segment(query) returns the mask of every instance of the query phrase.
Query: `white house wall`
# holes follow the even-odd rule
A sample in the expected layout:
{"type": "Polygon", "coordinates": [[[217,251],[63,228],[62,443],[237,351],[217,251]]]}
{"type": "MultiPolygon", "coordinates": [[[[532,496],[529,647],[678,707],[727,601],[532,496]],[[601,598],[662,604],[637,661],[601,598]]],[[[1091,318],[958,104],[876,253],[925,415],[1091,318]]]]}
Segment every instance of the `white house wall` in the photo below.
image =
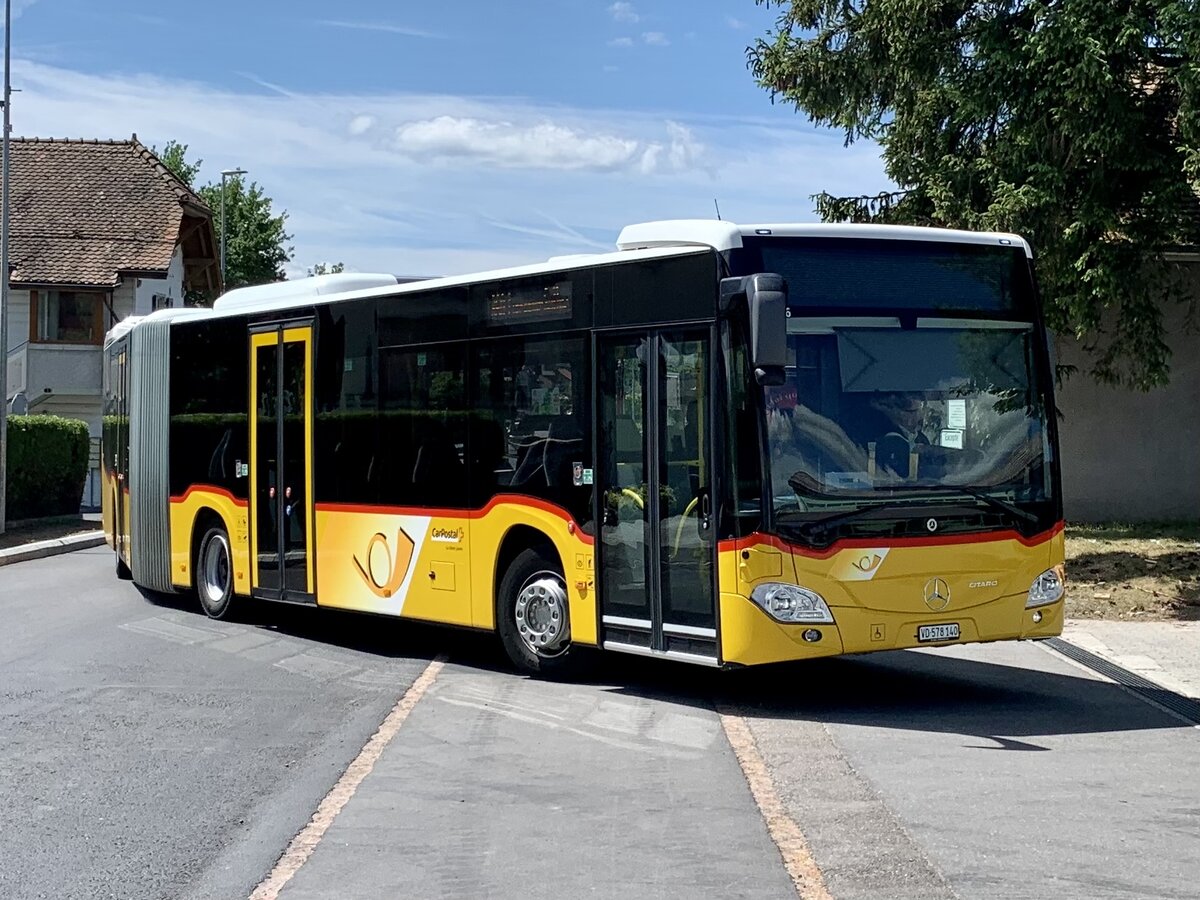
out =
{"type": "Polygon", "coordinates": [[[161,279],[145,278],[137,279],[134,305],[135,315],[146,315],[153,311],[153,298],[155,294],[170,297],[167,307],[183,307],[183,293],[184,265],[182,247],[176,247],[166,278],[161,279]]]}
{"type": "Polygon", "coordinates": [[[30,325],[30,295],[28,290],[11,290],[9,294],[8,333],[8,350],[13,350],[28,340],[30,325]]]}

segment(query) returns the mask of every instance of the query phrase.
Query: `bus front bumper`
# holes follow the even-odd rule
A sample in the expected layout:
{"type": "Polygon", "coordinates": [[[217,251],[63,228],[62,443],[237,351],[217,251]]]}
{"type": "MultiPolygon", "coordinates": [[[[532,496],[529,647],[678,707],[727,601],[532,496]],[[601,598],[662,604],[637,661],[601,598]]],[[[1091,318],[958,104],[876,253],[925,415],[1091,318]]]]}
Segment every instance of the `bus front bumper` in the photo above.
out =
{"type": "Polygon", "coordinates": [[[979,642],[1048,638],[1061,634],[1063,623],[1063,600],[1028,610],[1025,594],[1002,597],[970,608],[937,612],[911,610],[902,612],[870,610],[858,607],[831,607],[835,624],[795,624],[778,622],[749,599],[739,594],[721,593],[721,641],[723,662],[735,665],[751,665],[916,647],[940,647],[979,642]],[[937,639],[921,633],[922,626],[957,626],[958,638],[937,639]]]}

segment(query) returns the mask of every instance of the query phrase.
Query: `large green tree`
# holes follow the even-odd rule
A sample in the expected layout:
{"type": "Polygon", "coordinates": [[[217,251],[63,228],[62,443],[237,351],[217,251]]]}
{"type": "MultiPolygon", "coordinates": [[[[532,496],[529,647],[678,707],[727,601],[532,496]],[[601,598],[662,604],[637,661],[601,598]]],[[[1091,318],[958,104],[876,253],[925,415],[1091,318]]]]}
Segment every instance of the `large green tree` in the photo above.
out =
{"type": "Polygon", "coordinates": [[[901,191],[876,198],[817,197],[819,213],[828,220],[880,220],[1019,232],[1032,240],[1051,325],[1080,337],[1093,352],[1093,375],[1144,389],[1167,381],[1170,355],[1163,336],[1163,309],[1185,297],[1171,251],[1200,241],[1200,12],[1193,0],[755,0],[779,10],[776,27],[747,50],[749,66],[758,83],[817,123],[843,130],[848,142],[864,137],[880,144],[887,173],[901,191]]]}
{"type": "MultiPolygon", "coordinates": [[[[170,140],[158,154],[164,165],[189,186],[194,189],[213,211],[215,231],[219,242],[221,232],[222,189],[224,193],[226,256],[225,289],[282,280],[286,278],[284,264],[292,259],[291,235],[285,231],[286,211],[274,214],[272,201],[256,182],[246,182],[241,175],[227,178],[223,188],[220,180],[195,188],[195,181],[203,161],[190,162],[188,158],[188,145],[170,140]]],[[[194,302],[211,302],[211,298],[188,298],[194,302]]]]}

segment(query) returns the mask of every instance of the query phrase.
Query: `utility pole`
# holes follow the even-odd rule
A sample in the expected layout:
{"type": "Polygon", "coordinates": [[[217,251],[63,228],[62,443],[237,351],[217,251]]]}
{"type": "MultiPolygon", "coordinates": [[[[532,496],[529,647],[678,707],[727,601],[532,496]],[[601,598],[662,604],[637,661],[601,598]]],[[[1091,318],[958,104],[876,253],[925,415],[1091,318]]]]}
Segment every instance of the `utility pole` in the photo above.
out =
{"type": "Polygon", "coordinates": [[[7,379],[9,290],[10,270],[9,259],[10,177],[10,116],[11,94],[10,60],[11,54],[11,0],[5,0],[4,35],[3,129],[0,166],[3,183],[0,192],[0,349],[3,353],[3,364],[0,368],[0,535],[6,531],[8,421],[8,386],[7,379]]]}

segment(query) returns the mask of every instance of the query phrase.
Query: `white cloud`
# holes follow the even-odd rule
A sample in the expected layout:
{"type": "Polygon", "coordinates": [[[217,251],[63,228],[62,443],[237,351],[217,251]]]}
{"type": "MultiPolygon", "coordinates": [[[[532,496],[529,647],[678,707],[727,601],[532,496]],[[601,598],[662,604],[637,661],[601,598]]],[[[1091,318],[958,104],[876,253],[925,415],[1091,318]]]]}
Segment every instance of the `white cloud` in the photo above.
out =
{"type": "Polygon", "coordinates": [[[628,37],[619,37],[613,39],[608,42],[608,46],[626,48],[633,46],[633,40],[628,37]]]}
{"type": "Polygon", "coordinates": [[[367,115],[358,115],[351,120],[348,126],[348,130],[351,135],[357,136],[362,135],[369,131],[375,124],[375,120],[373,116],[367,115]]]}
{"type": "Polygon", "coordinates": [[[636,23],[640,21],[641,17],[635,10],[633,4],[626,2],[615,2],[608,7],[608,11],[615,20],[621,22],[636,23]]]}
{"type": "Polygon", "coordinates": [[[318,20],[315,24],[319,26],[351,30],[361,30],[421,38],[441,39],[445,36],[427,31],[387,23],[338,20],[318,20]]]}
{"type": "Polygon", "coordinates": [[[712,197],[719,197],[722,214],[733,221],[812,221],[811,194],[825,189],[837,194],[869,194],[889,187],[875,146],[863,141],[844,149],[841,134],[816,131],[783,110],[756,118],[548,106],[512,98],[406,94],[314,94],[279,87],[230,90],[173,78],[86,74],[16,59],[13,78],[24,89],[14,107],[14,133],[26,135],[123,138],[135,131],[145,143],[160,145],[173,138],[189,145],[193,158],[204,159],[200,182],[210,181],[222,168],[243,166],[288,217],[297,257],[289,270],[298,275],[318,260],[342,260],[350,270],[450,275],[611,246],[622,225],[651,218],[712,217],[712,197]],[[355,135],[353,124],[370,118],[371,127],[355,135]]]}
{"type": "Polygon", "coordinates": [[[642,37],[645,44],[653,46],[665,46],[669,45],[670,41],[664,33],[655,31],[642,33],[642,37]]]}
{"type": "Polygon", "coordinates": [[[632,160],[638,149],[638,141],[609,134],[590,135],[547,121],[526,125],[503,121],[485,121],[480,119],[440,116],[434,119],[407,123],[397,128],[395,148],[416,161],[438,161],[444,158],[515,168],[612,170],[624,167],[632,160]]]}
{"type": "Polygon", "coordinates": [[[746,23],[738,18],[731,16],[727,16],[725,20],[727,25],[734,30],[741,30],[746,28],[746,23]]]}

